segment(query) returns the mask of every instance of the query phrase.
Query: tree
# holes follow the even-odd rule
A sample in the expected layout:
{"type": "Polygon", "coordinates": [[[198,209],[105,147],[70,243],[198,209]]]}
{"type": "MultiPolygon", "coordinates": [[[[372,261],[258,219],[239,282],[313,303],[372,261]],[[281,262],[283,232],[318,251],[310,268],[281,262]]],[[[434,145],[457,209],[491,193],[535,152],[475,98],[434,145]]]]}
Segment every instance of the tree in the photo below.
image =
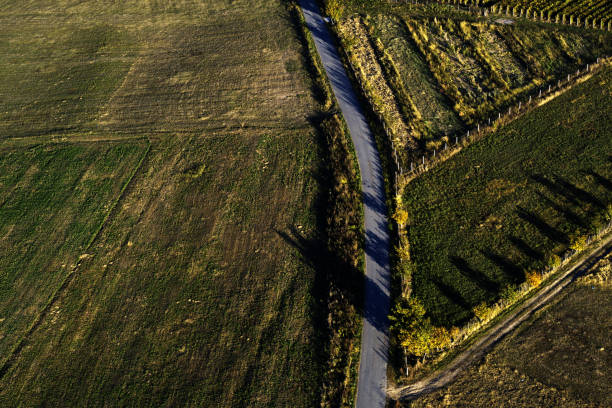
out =
{"type": "Polygon", "coordinates": [[[542,280],[542,275],[539,273],[535,271],[529,271],[527,272],[526,273],[526,280],[528,284],[532,287],[536,287],[540,285],[542,280]]]}
{"type": "Polygon", "coordinates": [[[572,241],[572,242],[570,246],[571,249],[577,252],[581,252],[585,250],[587,245],[586,238],[585,236],[581,236],[576,238],[572,241]]]}
{"type": "Polygon", "coordinates": [[[391,328],[396,334],[401,345],[404,349],[406,353],[418,357],[424,357],[431,352],[431,344],[432,326],[429,318],[425,318],[425,309],[421,303],[414,297],[407,298],[402,298],[396,305],[390,318],[392,323],[391,328]]]}
{"type": "Polygon", "coordinates": [[[436,350],[440,350],[445,348],[449,346],[451,342],[451,337],[449,332],[447,328],[441,327],[435,327],[432,329],[431,340],[431,347],[436,350]]]}
{"type": "Polygon", "coordinates": [[[488,318],[490,314],[490,310],[486,303],[487,302],[481,302],[481,303],[475,306],[472,310],[475,316],[482,322],[486,321],[488,318]]]}
{"type": "Polygon", "coordinates": [[[401,209],[397,210],[393,216],[393,218],[397,223],[399,225],[400,229],[403,229],[405,225],[408,220],[408,213],[404,210],[401,209]]]}

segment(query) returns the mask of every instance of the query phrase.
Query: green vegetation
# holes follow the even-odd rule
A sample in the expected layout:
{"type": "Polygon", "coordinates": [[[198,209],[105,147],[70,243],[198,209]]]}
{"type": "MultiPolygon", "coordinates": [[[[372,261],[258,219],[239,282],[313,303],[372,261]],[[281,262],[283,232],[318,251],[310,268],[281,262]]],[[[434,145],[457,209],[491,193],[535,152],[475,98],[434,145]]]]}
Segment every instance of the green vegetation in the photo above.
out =
{"type": "Polygon", "coordinates": [[[579,278],[562,292],[557,301],[538,312],[498,344],[484,360],[473,364],[449,386],[417,400],[405,403],[406,407],[456,406],[458,401],[470,400],[470,407],[485,407],[506,405],[513,406],[534,406],[577,407],[610,406],[612,391],[609,379],[612,374],[608,351],[612,346],[609,334],[612,329],[612,294],[611,263],[612,259],[609,254],[607,259],[602,260],[584,276],[579,278]]]}
{"type": "Polygon", "coordinates": [[[129,179],[146,150],[147,143],[136,141],[132,143],[108,144],[83,144],[35,146],[29,149],[9,148],[0,150],[0,268],[2,272],[0,284],[0,319],[2,330],[0,345],[1,364],[5,363],[12,350],[36,320],[50,298],[75,267],[80,258],[86,257],[90,242],[97,233],[107,214],[113,209],[114,201],[129,179]]]}
{"type": "Polygon", "coordinates": [[[0,296],[0,406],[248,406],[316,406],[353,398],[351,372],[355,367],[358,291],[347,297],[350,287],[333,288],[344,274],[351,274],[351,286],[360,282],[360,218],[356,174],[342,124],[313,95],[302,35],[289,7],[279,1],[156,2],[131,0],[100,5],[98,1],[3,1],[0,8],[0,121],[0,296]]]}
{"type": "Polygon", "coordinates": [[[443,19],[421,16],[409,7],[390,7],[386,9],[381,5],[381,10],[373,10],[362,18],[348,15],[338,21],[338,33],[349,56],[349,60],[372,107],[386,125],[388,136],[398,149],[398,161],[406,168],[425,151],[439,150],[458,135],[462,136],[466,129],[486,123],[500,111],[526,100],[544,86],[566,76],[610,51],[609,34],[598,32],[581,32],[565,28],[545,29],[535,24],[503,25],[486,18],[467,20],[453,16],[443,19]]]}
{"type": "Polygon", "coordinates": [[[514,286],[524,281],[526,272],[540,269],[555,260],[551,256],[561,254],[579,237],[601,225],[609,215],[609,206],[612,201],[609,129],[609,119],[606,112],[611,108],[609,94],[612,87],[612,70],[607,68],[602,73],[470,147],[408,185],[404,193],[403,201],[409,214],[408,238],[411,254],[412,292],[424,305],[433,323],[447,327],[460,324],[472,317],[476,306],[496,300],[504,293],[509,297],[514,286]]]}

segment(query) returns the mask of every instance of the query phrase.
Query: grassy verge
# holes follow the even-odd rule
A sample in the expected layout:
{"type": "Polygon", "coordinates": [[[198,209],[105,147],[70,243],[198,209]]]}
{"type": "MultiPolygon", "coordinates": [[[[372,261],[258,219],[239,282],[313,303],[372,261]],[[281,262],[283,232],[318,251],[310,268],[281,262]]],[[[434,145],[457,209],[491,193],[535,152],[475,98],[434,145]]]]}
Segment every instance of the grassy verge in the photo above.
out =
{"type": "Polygon", "coordinates": [[[327,367],[323,381],[321,405],[330,407],[343,406],[350,407],[354,405],[360,349],[361,315],[363,300],[363,209],[361,205],[361,191],[358,165],[346,125],[341,117],[337,112],[338,108],[329,83],[321,63],[311,35],[306,26],[300,11],[296,6],[294,19],[301,29],[301,38],[305,52],[304,59],[311,73],[314,94],[318,95],[323,107],[315,121],[318,128],[323,149],[322,156],[328,158],[325,172],[328,176],[324,182],[329,193],[324,205],[326,217],[323,227],[326,236],[328,256],[324,266],[326,276],[322,286],[326,316],[322,316],[327,322],[326,330],[328,336],[326,353],[327,367]]]}

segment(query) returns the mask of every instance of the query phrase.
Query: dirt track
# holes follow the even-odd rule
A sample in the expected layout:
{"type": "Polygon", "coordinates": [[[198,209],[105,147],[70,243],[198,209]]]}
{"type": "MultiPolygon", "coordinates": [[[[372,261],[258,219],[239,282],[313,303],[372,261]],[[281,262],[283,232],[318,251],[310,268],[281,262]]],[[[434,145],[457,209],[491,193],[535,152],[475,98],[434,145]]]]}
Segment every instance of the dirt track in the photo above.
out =
{"type": "Polygon", "coordinates": [[[569,269],[559,277],[543,288],[534,296],[522,305],[518,309],[495,326],[475,343],[456,357],[451,363],[442,369],[435,372],[426,378],[410,385],[388,390],[388,395],[395,399],[411,400],[440,389],[451,382],[470,364],[480,357],[506,335],[513,330],[573,281],[578,272],[588,269],[603,257],[612,251],[612,234],[606,238],[593,250],[582,255],[578,263],[569,269]]]}

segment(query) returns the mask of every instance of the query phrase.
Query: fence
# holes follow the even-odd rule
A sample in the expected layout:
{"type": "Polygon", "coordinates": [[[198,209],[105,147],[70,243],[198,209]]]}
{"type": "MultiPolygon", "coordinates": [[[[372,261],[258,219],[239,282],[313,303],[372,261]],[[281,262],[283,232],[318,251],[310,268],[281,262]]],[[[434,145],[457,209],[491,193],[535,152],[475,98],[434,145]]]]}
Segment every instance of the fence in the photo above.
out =
{"type": "Polygon", "coordinates": [[[570,74],[562,80],[556,80],[556,83],[549,83],[531,92],[515,105],[509,107],[507,112],[499,112],[496,117],[490,117],[485,123],[478,123],[475,127],[460,135],[452,135],[445,143],[443,149],[426,154],[421,155],[418,161],[411,161],[407,169],[400,163],[396,151],[393,157],[395,161],[396,171],[396,178],[402,185],[400,190],[413,179],[428,171],[439,163],[446,160],[474,142],[495,131],[501,125],[506,124],[532,109],[545,103],[552,99],[587,77],[602,66],[612,61],[612,57],[598,58],[595,63],[586,65],[583,69],[579,69],[575,74],[570,74]]]}
{"type": "Polygon", "coordinates": [[[481,0],[436,0],[432,1],[410,0],[405,0],[407,3],[424,5],[434,3],[447,4],[455,7],[459,10],[465,11],[482,16],[487,16],[493,14],[517,18],[524,18],[538,22],[550,23],[597,29],[607,31],[612,31],[612,19],[604,18],[593,18],[570,15],[563,13],[557,13],[550,11],[538,11],[520,6],[504,6],[495,4],[489,7],[481,6],[481,0]]]}

